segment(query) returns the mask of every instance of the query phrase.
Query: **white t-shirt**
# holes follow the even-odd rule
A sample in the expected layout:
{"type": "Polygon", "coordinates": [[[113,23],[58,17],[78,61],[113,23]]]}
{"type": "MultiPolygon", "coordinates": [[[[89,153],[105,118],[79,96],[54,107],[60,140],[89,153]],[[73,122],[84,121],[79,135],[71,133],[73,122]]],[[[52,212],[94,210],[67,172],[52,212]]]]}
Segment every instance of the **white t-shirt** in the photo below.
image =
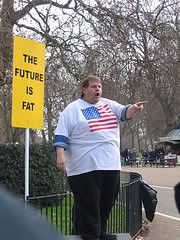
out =
{"type": "Polygon", "coordinates": [[[108,99],[102,98],[97,104],[90,104],[82,99],[77,100],[68,105],[60,115],[57,127],[55,131],[56,140],[53,145],[55,146],[61,146],[65,147],[65,158],[67,162],[66,167],[67,175],[70,176],[77,175],[96,170],[121,170],[120,156],[119,121],[126,121],[126,112],[128,107],[108,99]]]}

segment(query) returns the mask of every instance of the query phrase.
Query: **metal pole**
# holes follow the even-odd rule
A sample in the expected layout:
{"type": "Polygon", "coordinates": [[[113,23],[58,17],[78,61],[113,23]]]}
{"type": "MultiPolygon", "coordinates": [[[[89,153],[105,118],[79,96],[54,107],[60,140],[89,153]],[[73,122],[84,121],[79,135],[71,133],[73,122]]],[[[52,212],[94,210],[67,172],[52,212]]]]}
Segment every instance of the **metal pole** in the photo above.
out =
{"type": "Polygon", "coordinates": [[[25,131],[25,203],[27,206],[27,202],[29,195],[29,128],[26,128],[25,131]]]}

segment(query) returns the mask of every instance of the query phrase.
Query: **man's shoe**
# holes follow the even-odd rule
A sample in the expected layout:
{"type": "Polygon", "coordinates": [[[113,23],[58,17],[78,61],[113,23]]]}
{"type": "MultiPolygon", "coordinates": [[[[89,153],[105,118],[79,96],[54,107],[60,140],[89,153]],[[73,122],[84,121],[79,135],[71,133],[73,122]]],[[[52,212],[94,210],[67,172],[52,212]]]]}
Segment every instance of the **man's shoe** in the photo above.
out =
{"type": "Polygon", "coordinates": [[[99,239],[104,240],[117,240],[117,235],[116,234],[112,234],[104,233],[106,234],[101,234],[99,237],[99,239]]]}
{"type": "Polygon", "coordinates": [[[85,238],[87,237],[84,238],[82,237],[83,240],[99,240],[99,238],[85,238]]]}
{"type": "Polygon", "coordinates": [[[95,236],[91,236],[87,235],[85,236],[81,236],[81,239],[84,240],[101,240],[95,236]]]}

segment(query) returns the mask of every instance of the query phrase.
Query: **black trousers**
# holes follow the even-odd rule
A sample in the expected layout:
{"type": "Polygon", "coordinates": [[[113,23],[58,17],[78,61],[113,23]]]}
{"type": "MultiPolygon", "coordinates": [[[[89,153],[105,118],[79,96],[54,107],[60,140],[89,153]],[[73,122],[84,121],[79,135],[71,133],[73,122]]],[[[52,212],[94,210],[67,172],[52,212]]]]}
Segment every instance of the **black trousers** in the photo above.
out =
{"type": "Polygon", "coordinates": [[[73,230],[73,234],[80,234],[82,238],[98,238],[100,234],[106,233],[107,221],[112,208],[117,196],[119,190],[120,178],[120,170],[115,171],[109,170],[107,171],[94,171],[74,176],[68,177],[68,181],[74,196],[75,203],[73,211],[73,224],[74,222],[73,230]]]}

